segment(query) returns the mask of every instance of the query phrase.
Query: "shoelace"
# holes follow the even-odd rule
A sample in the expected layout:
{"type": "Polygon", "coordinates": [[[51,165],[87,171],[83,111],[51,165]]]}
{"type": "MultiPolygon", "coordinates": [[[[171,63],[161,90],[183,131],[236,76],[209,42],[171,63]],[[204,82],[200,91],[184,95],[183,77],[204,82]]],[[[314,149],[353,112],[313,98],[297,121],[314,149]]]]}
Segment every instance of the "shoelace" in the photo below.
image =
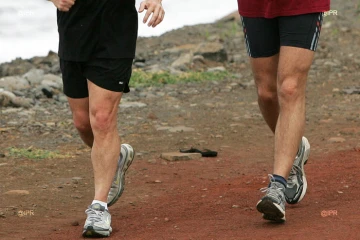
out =
{"type": "Polygon", "coordinates": [[[101,220],[102,215],[103,217],[104,212],[95,210],[93,209],[88,209],[87,208],[86,213],[89,214],[89,220],[95,222],[100,222],[101,220]]]}
{"type": "Polygon", "coordinates": [[[271,184],[275,182],[275,181],[272,175],[271,174],[267,175],[269,176],[270,182],[270,186],[261,188],[260,191],[262,192],[266,192],[267,195],[276,199],[280,202],[281,202],[282,198],[282,196],[278,193],[283,191],[282,188],[278,187],[277,185],[273,184],[271,184]]]}

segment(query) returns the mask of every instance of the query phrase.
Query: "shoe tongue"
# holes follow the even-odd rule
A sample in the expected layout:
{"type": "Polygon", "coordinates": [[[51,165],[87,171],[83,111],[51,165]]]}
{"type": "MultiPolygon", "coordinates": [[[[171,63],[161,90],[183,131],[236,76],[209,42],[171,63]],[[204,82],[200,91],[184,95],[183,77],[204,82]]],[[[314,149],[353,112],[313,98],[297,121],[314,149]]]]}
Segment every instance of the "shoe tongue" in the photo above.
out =
{"type": "Polygon", "coordinates": [[[102,206],[100,205],[102,204],[97,203],[95,203],[91,205],[91,209],[99,211],[103,211],[106,209],[102,206]]]}
{"type": "Polygon", "coordinates": [[[278,182],[273,182],[270,184],[273,184],[277,186],[277,187],[283,189],[281,190],[285,190],[286,186],[285,187],[282,183],[278,182]]]}

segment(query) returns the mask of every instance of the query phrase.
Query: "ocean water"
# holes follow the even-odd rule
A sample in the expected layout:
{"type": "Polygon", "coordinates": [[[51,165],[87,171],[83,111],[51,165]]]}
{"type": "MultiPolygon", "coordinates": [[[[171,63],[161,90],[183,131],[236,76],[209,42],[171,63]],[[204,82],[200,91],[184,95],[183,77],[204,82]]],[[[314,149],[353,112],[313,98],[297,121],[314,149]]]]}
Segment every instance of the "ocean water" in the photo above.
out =
{"type": "MultiPolygon", "coordinates": [[[[25,58],[29,58],[35,56],[42,56],[47,54],[49,50],[57,52],[58,40],[56,21],[56,10],[52,3],[44,0],[0,0],[0,62],[10,61],[18,57],[25,58]]],[[[163,0],[163,5],[166,12],[165,19],[160,25],[155,28],[150,28],[142,23],[143,14],[139,14],[139,36],[157,36],[173,29],[179,28],[185,25],[191,25],[212,22],[237,9],[237,0],[223,0],[220,2],[217,0],[163,0]]],[[[136,0],[138,8],[142,0],[136,0]]]]}

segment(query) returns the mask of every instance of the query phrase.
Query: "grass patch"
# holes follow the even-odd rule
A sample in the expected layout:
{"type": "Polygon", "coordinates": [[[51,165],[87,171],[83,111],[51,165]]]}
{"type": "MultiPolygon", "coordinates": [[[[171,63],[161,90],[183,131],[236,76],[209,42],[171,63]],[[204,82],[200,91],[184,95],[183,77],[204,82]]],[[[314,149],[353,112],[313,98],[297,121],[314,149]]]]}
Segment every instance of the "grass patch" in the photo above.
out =
{"type": "Polygon", "coordinates": [[[28,148],[22,148],[10,147],[12,148],[8,148],[9,156],[17,158],[25,158],[38,160],[41,159],[60,158],[66,158],[70,157],[69,155],[65,154],[66,155],[58,153],[60,152],[55,151],[51,151],[39,149],[33,149],[32,147],[28,148]]]}
{"type": "Polygon", "coordinates": [[[171,84],[191,82],[215,81],[226,79],[232,79],[236,77],[227,71],[221,72],[186,72],[179,74],[175,75],[168,72],[150,73],[145,72],[141,70],[134,70],[132,76],[131,81],[131,85],[134,87],[161,86],[159,85],[171,84]]]}

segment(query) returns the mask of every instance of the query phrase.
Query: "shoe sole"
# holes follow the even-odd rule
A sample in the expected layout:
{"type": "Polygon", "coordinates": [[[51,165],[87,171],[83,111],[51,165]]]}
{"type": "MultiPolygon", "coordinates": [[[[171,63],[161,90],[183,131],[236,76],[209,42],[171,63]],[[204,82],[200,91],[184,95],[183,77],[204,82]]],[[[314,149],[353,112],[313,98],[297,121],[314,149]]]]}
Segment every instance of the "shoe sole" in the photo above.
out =
{"type": "MultiPolygon", "coordinates": [[[[297,203],[301,201],[304,197],[306,193],[307,189],[307,182],[306,175],[304,170],[304,166],[307,162],[310,154],[310,146],[309,142],[307,138],[303,137],[302,140],[304,144],[305,148],[304,155],[303,159],[306,159],[302,161],[300,166],[303,174],[302,178],[303,182],[303,187],[302,192],[298,200],[295,202],[293,203],[297,203]]],[[[292,202],[291,204],[293,204],[292,202]]]]}
{"type": "Polygon", "coordinates": [[[127,154],[128,156],[131,152],[127,150],[130,149],[132,150],[132,157],[131,155],[126,158],[123,169],[120,172],[119,171],[121,180],[119,181],[123,183],[119,189],[118,193],[115,196],[112,201],[108,203],[108,207],[113,206],[111,205],[115,204],[122,194],[124,190],[125,184],[125,176],[126,172],[132,163],[135,155],[135,152],[133,148],[128,144],[121,144],[126,147],[125,148],[127,152],[127,154]]]}
{"type": "Polygon", "coordinates": [[[263,218],[266,220],[268,220],[276,222],[281,223],[285,222],[285,211],[283,211],[279,205],[275,203],[269,198],[264,197],[263,199],[259,201],[256,207],[259,212],[263,214],[263,218]]]}
{"type": "Polygon", "coordinates": [[[83,232],[82,236],[86,238],[96,238],[109,237],[112,231],[111,226],[110,229],[106,231],[94,230],[92,226],[87,227],[89,228],[83,230],[83,232]]]}

